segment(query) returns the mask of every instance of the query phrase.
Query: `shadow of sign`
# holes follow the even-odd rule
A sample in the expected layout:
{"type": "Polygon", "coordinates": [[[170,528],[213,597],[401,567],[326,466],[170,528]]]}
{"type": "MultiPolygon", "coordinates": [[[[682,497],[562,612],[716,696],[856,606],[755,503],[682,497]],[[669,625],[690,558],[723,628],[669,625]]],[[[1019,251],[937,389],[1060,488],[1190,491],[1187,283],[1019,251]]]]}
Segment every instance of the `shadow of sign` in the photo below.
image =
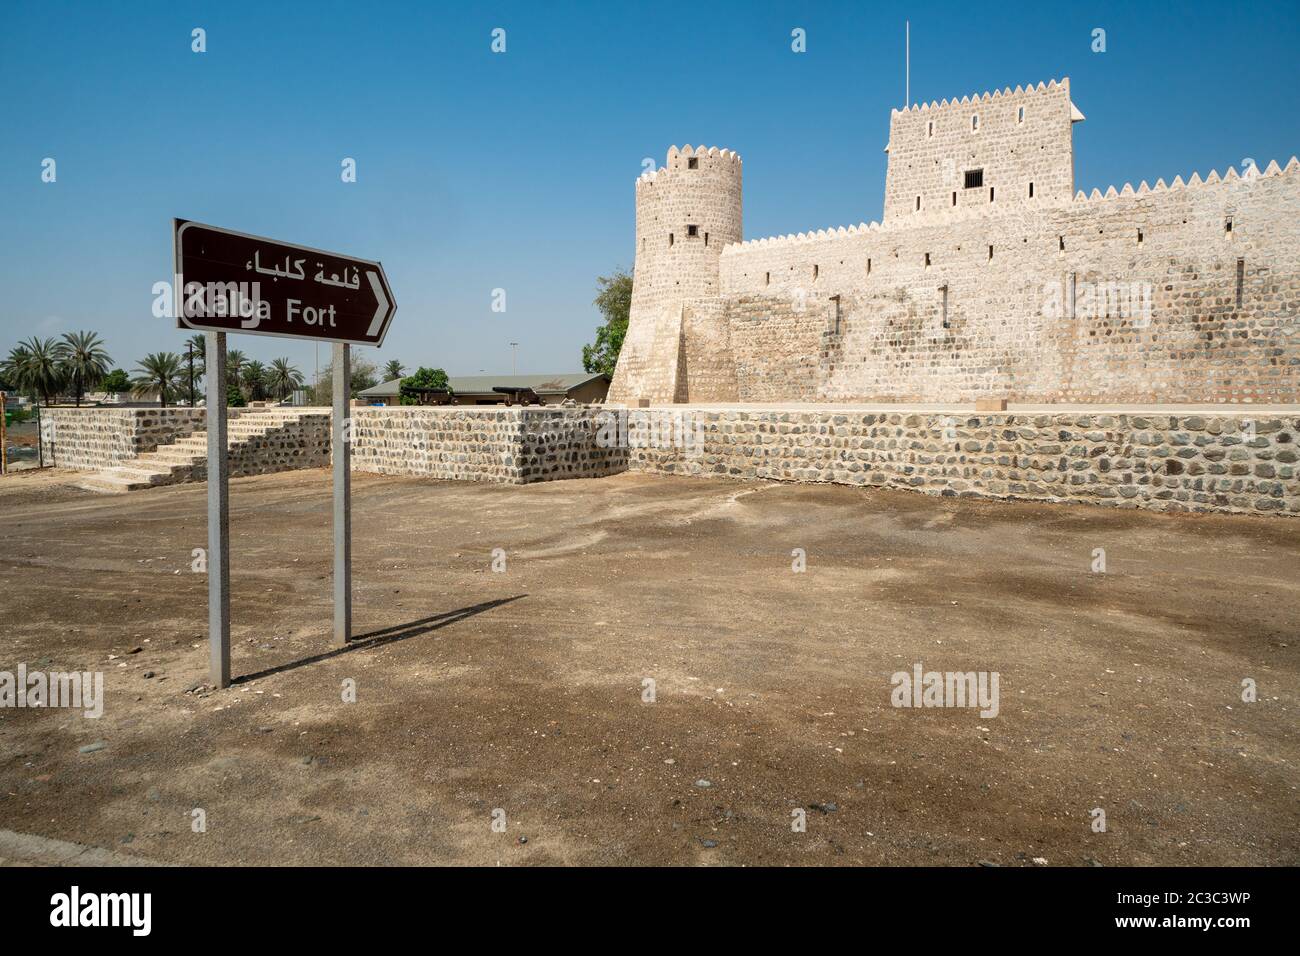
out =
{"type": "Polygon", "coordinates": [[[510,597],[493,600],[359,635],[352,638],[346,646],[235,678],[233,684],[245,683],[327,660],[355,651],[375,648],[425,634],[527,597],[526,593],[510,597]]]}

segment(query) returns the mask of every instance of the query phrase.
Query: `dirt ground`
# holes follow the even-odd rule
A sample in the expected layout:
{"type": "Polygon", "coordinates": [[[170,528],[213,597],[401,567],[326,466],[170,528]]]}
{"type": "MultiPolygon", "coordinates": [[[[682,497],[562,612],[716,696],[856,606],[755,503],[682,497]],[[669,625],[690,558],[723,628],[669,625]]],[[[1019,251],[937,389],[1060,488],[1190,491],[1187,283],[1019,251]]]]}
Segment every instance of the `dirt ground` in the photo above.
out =
{"type": "Polygon", "coordinates": [[[516,487],[354,476],[355,643],[331,648],[329,478],[314,470],[232,481],[233,663],[242,680],[229,690],[193,689],[206,681],[206,576],[190,572],[192,549],[206,545],[203,484],[104,497],[70,487],[65,476],[21,474],[0,481],[0,669],[103,670],[107,689],[102,719],[56,709],[0,709],[0,827],[179,864],[947,864],[951,865],[1290,864],[1300,863],[1300,522],[1284,518],[1171,516],[1099,508],[958,500],[840,487],[626,475],[516,487]],[[997,671],[1001,712],[891,707],[891,676],[921,662],[927,671],[997,671]],[[1245,678],[1257,682],[1258,702],[1241,701],[1245,678]],[[1106,811],[1106,833],[1093,832],[1093,808],[1106,811]],[[791,830],[795,809],[807,812],[806,833],[791,830]],[[793,549],[806,551],[807,571],[793,572],[793,549]],[[1096,548],[1105,549],[1106,573],[1092,572],[1096,548]],[[192,831],[195,808],[205,812],[207,832],[192,831]],[[505,549],[505,571],[491,569],[495,548],[505,549]],[[342,700],[345,681],[356,681],[356,703],[342,700]]]}

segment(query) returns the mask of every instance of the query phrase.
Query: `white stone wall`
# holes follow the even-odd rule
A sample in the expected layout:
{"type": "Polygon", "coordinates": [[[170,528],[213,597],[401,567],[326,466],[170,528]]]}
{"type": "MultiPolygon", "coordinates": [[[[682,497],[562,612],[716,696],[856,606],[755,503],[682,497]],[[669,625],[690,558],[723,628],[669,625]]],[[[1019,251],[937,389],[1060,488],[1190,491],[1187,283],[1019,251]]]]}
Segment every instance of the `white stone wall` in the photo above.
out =
{"type": "Polygon", "coordinates": [[[1072,130],[1069,79],[1062,81],[921,105],[891,112],[888,166],[883,220],[888,223],[921,222],[957,210],[1000,211],[1021,206],[1068,204],[1073,195],[1072,130]],[[969,170],[982,170],[982,186],[966,189],[964,173],[969,170]]]}
{"type": "MultiPolygon", "coordinates": [[[[1282,171],[1274,165],[1252,178],[1200,183],[1076,200],[1065,206],[915,225],[865,228],[733,245],[722,256],[720,304],[728,317],[739,400],[952,402],[992,395],[1023,402],[1157,403],[1300,402],[1300,162],[1282,171]],[[1237,297],[1237,260],[1242,260],[1241,298],[1237,297]],[[837,333],[833,296],[840,296],[837,333]]],[[[719,356],[688,353],[684,365],[688,382],[694,363],[718,364],[719,356]]],[[[691,402],[723,400],[723,396],[692,389],[691,402]]]]}

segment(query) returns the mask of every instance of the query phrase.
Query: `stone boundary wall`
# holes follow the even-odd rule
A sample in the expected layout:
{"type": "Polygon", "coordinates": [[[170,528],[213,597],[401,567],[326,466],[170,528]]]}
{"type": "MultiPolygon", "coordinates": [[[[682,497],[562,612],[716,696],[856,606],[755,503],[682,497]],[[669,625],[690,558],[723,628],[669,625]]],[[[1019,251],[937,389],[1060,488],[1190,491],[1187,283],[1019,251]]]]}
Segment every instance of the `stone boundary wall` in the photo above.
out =
{"type": "MultiPolygon", "coordinates": [[[[1300,412],[1175,414],[1071,411],[975,413],[800,408],[745,410],[700,407],[631,409],[609,406],[518,408],[458,407],[354,408],[354,471],[514,484],[571,478],[601,477],[628,470],[661,474],[821,482],[908,489],[936,495],[1100,504],[1162,510],[1300,515],[1300,477],[1297,464],[1300,412]]],[[[95,471],[118,464],[203,425],[202,409],[52,409],[57,465],[95,471]]],[[[289,467],[326,467],[329,461],[329,415],[322,409],[282,433],[253,439],[231,464],[233,475],[277,470],[263,459],[293,458],[289,467]]]]}
{"type": "MultiPolygon", "coordinates": [[[[325,407],[275,426],[264,434],[228,441],[228,468],[230,477],[242,477],[313,468],[329,468],[331,461],[331,411],[325,407]]],[[[206,480],[207,464],[206,455],[194,467],[193,480],[206,480]]]]}
{"type": "Polygon", "coordinates": [[[534,408],[402,406],[382,408],[355,408],[352,470],[392,475],[424,475],[436,478],[519,484],[568,478],[597,477],[626,470],[627,450],[601,446],[597,436],[602,423],[599,406],[534,408]]]}
{"type": "Polygon", "coordinates": [[[1297,477],[1297,439],[1300,435],[1300,412],[1283,416],[1119,414],[1115,413],[981,414],[790,410],[737,411],[698,409],[636,409],[628,412],[629,470],[651,473],[822,482],[907,489],[935,495],[1099,504],[1157,510],[1300,515],[1300,481],[1297,477]]]}
{"type": "Polygon", "coordinates": [[[205,427],[205,409],[175,408],[83,408],[41,408],[41,436],[42,454],[47,465],[83,471],[97,471],[117,466],[205,427]]]}
{"type": "Polygon", "coordinates": [[[524,482],[577,478],[601,477],[627,471],[628,449],[619,445],[612,432],[617,410],[596,406],[582,406],[574,408],[546,409],[522,408],[522,442],[520,458],[522,463],[524,482]]]}

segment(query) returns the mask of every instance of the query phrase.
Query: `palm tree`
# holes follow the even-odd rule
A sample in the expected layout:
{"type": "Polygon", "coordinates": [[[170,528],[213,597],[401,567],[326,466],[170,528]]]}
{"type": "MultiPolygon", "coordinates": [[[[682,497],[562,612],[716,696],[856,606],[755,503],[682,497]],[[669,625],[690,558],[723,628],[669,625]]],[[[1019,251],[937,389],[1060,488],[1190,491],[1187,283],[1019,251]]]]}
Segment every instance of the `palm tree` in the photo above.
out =
{"type": "Polygon", "coordinates": [[[240,386],[240,378],[243,367],[247,362],[247,357],[241,350],[229,350],[227,353],[227,367],[228,385],[238,389],[240,386]]]}
{"type": "Polygon", "coordinates": [[[266,379],[266,385],[276,397],[282,400],[286,398],[296,389],[302,386],[304,380],[302,373],[290,364],[287,356],[274,359],[266,379]]]}
{"type": "Polygon", "coordinates": [[[241,375],[241,380],[245,390],[245,397],[250,401],[258,401],[264,399],[266,394],[266,367],[259,361],[253,360],[244,365],[241,375]]]}
{"type": "Polygon", "coordinates": [[[156,391],[159,397],[160,407],[166,407],[168,399],[175,396],[182,373],[182,363],[180,357],[174,353],[166,352],[150,353],[139,362],[136,369],[139,374],[133,380],[133,394],[140,398],[156,391]]]}
{"type": "Polygon", "coordinates": [[[65,380],[59,344],[52,338],[43,340],[34,336],[12,350],[6,362],[6,367],[14,385],[30,394],[44,398],[47,406],[51,405],[53,396],[63,387],[65,380]]]}
{"type": "Polygon", "coordinates": [[[0,376],[7,380],[15,390],[25,393],[30,397],[35,394],[25,380],[27,364],[29,360],[30,353],[22,346],[13,347],[9,354],[0,365],[0,376]]]}
{"type": "Polygon", "coordinates": [[[196,380],[203,377],[206,373],[206,334],[196,334],[189,337],[186,341],[187,345],[192,347],[192,351],[194,363],[194,373],[196,380]]]}
{"type": "Polygon", "coordinates": [[[389,381],[402,378],[404,375],[404,367],[399,360],[393,359],[386,364],[384,371],[385,381],[389,381]]]}
{"type": "Polygon", "coordinates": [[[238,393],[245,398],[240,382],[242,369],[247,363],[246,354],[239,350],[228,350],[226,357],[226,368],[228,392],[232,391],[238,393]]]}
{"type": "Polygon", "coordinates": [[[196,405],[202,389],[198,384],[206,373],[206,335],[199,333],[185,339],[186,351],[180,354],[184,367],[183,375],[186,392],[191,405],[196,405]]]}
{"type": "Polygon", "coordinates": [[[103,343],[94,332],[65,332],[62,342],[56,346],[60,356],[61,370],[73,388],[78,408],[84,392],[100,383],[109,370],[112,360],[104,348],[103,343]]]}

